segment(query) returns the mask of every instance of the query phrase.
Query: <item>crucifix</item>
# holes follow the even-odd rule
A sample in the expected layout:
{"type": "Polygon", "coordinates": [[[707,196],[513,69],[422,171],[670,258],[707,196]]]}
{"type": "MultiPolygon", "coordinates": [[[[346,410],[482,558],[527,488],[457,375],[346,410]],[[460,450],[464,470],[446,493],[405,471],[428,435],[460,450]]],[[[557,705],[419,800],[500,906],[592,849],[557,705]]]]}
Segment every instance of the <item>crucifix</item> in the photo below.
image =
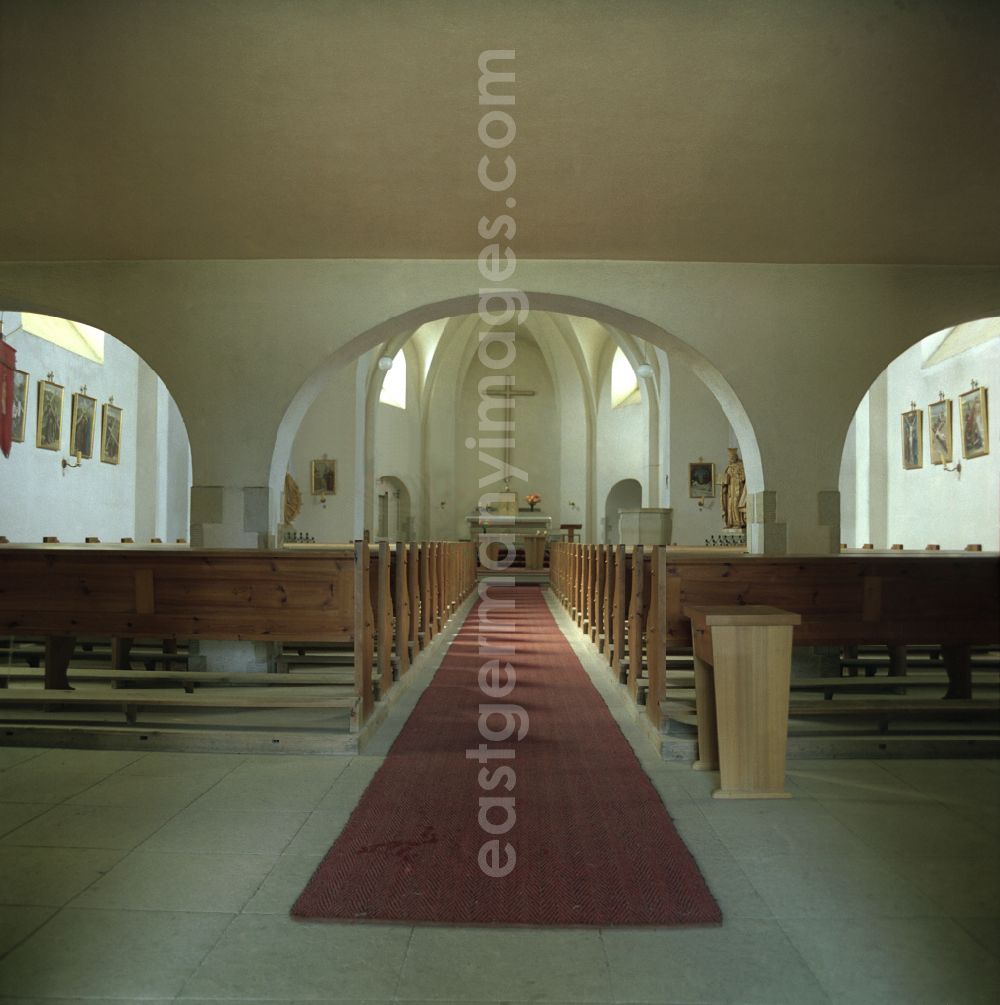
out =
{"type": "MultiPolygon", "coordinates": [[[[486,396],[510,399],[522,396],[534,396],[536,392],[530,389],[513,387],[513,377],[509,377],[510,383],[500,387],[491,387],[485,391],[486,396]]],[[[514,443],[514,437],[509,435],[504,438],[503,456],[504,470],[508,475],[504,480],[504,491],[509,493],[509,475],[511,463],[511,455],[514,443]]]]}

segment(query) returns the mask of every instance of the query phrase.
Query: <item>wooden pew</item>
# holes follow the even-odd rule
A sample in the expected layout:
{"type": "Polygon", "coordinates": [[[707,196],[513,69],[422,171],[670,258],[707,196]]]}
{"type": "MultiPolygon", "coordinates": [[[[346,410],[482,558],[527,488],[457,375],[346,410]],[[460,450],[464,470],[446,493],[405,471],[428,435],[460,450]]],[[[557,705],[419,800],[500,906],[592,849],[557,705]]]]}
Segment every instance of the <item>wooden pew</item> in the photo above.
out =
{"type": "Polygon", "coordinates": [[[614,547],[614,578],[612,594],[612,605],[610,611],[610,643],[607,653],[608,662],[616,679],[620,679],[622,665],[625,658],[625,643],[628,606],[632,591],[631,587],[632,571],[631,563],[626,554],[626,546],[618,545],[614,547]]]}
{"type": "MultiPolygon", "coordinates": [[[[233,687],[308,686],[325,687],[348,684],[353,686],[353,666],[346,666],[339,670],[299,673],[188,671],[177,670],[163,671],[136,670],[132,671],[71,666],[67,670],[68,679],[73,683],[93,682],[106,683],[115,688],[125,685],[142,686],[152,684],[158,686],[176,686],[189,693],[193,693],[196,687],[228,686],[233,687]]],[[[15,681],[44,684],[44,669],[0,666],[0,689],[8,687],[10,682],[15,681]]]]}
{"type": "MultiPolygon", "coordinates": [[[[891,662],[906,669],[905,646],[933,641],[940,646],[949,681],[946,698],[967,701],[971,696],[971,644],[1000,644],[1000,561],[994,556],[971,553],[877,553],[779,557],[718,555],[663,548],[645,549],[640,565],[633,549],[617,548],[607,575],[614,587],[604,595],[605,617],[609,619],[607,654],[613,670],[626,658],[623,634],[628,636],[628,682],[631,688],[639,664],[635,657],[644,651],[649,670],[648,714],[658,725],[667,654],[691,647],[690,621],[682,614],[684,605],[763,604],[801,613],[804,621],[793,633],[798,646],[889,645],[891,662]]],[[[553,544],[553,563],[565,594],[572,597],[580,587],[580,572],[565,544],[553,544]]]]}
{"type": "MultiPolygon", "coordinates": [[[[124,670],[130,670],[132,661],[141,661],[151,672],[159,662],[166,671],[174,664],[185,664],[188,660],[188,654],[178,650],[176,640],[161,640],[158,644],[146,643],[134,644],[132,640],[111,639],[92,642],[79,639],[70,661],[102,664],[124,670]],[[125,642],[130,643],[126,648],[125,642]]],[[[45,655],[45,641],[41,637],[28,640],[15,639],[13,646],[0,640],[0,663],[23,663],[32,667],[39,667],[45,655]]]]}
{"type": "Polygon", "coordinates": [[[420,631],[423,647],[429,646],[436,633],[436,616],[434,612],[434,590],[432,589],[434,564],[431,558],[431,552],[432,546],[428,541],[419,545],[419,558],[420,570],[419,585],[421,602],[420,609],[420,631]]]}
{"type": "MultiPolygon", "coordinates": [[[[802,624],[794,629],[795,646],[830,646],[874,643],[902,647],[909,643],[935,642],[940,645],[950,684],[945,697],[964,700],[971,698],[970,644],[1000,642],[1000,566],[995,558],[964,556],[960,559],[933,555],[863,557],[831,556],[772,558],[760,555],[720,562],[670,559],[665,555],[652,566],[657,582],[656,606],[650,614],[663,628],[663,649],[691,645],[690,622],[683,616],[684,605],[766,604],[802,614],[802,624]]],[[[649,655],[650,689],[647,710],[655,721],[662,692],[662,664],[658,647],[649,655]]]]}
{"type": "MultiPolygon", "coordinates": [[[[279,551],[209,550],[198,551],[157,548],[43,548],[14,545],[0,549],[1,582],[12,585],[0,591],[0,632],[12,635],[39,635],[46,639],[45,684],[49,690],[68,690],[67,669],[79,635],[100,636],[128,641],[135,637],[290,642],[305,639],[354,645],[354,689],[359,702],[356,719],[361,725],[373,710],[372,665],[375,645],[371,587],[371,558],[367,544],[358,542],[351,552],[321,551],[291,554],[279,551]]],[[[9,688],[0,700],[9,701],[9,688]]]]}
{"type": "Polygon", "coordinates": [[[420,574],[421,569],[419,544],[412,542],[406,545],[408,559],[407,570],[408,596],[408,603],[410,618],[409,644],[410,660],[413,661],[422,649],[420,574]]]}
{"type": "Polygon", "coordinates": [[[275,689],[265,694],[242,695],[229,689],[222,691],[185,693],[144,689],[91,688],[80,690],[23,688],[0,691],[0,703],[13,706],[56,705],[71,708],[81,706],[120,706],[129,724],[136,724],[139,708],[205,709],[346,709],[350,716],[350,732],[357,732],[360,725],[360,709],[363,703],[358,695],[350,695],[285,692],[275,689]]]}
{"type": "Polygon", "coordinates": [[[0,631],[10,636],[37,636],[44,639],[44,688],[0,686],[0,705],[44,703],[69,707],[109,704],[123,705],[132,718],[139,707],[173,705],[178,695],[147,688],[124,701],[120,687],[88,686],[98,679],[93,673],[73,670],[74,679],[89,682],[84,692],[72,690],[68,665],[78,651],[77,639],[95,637],[111,640],[110,668],[99,672],[112,686],[134,680],[181,683],[187,690],[234,676],[242,684],[296,684],[286,693],[270,685],[265,693],[195,694],[176,703],[183,707],[298,707],[314,694],[317,708],[349,708],[353,729],[366,722],[374,707],[376,677],[383,692],[391,688],[395,669],[405,674],[411,662],[410,642],[421,643],[411,611],[414,595],[427,620],[426,642],[435,636],[475,584],[474,554],[471,543],[441,542],[408,546],[381,543],[374,553],[363,540],[347,548],[314,545],[290,551],[192,550],[160,545],[152,548],[109,546],[85,548],[16,546],[0,549],[0,581],[14,586],[0,589],[0,631]],[[330,661],[330,651],[302,655],[308,645],[350,647],[352,695],[308,693],[297,685],[342,682],[345,673],[293,676],[287,673],[222,675],[201,671],[130,671],[129,660],[134,638],[164,639],[164,651],[155,657],[181,663],[188,657],[176,653],[177,638],[276,642],[293,647],[301,654],[284,665],[330,661]],[[419,594],[420,578],[416,555],[421,555],[427,580],[422,600],[419,594]]]}
{"type": "Polygon", "coordinates": [[[598,546],[594,545],[594,560],[595,564],[593,584],[593,592],[590,623],[590,640],[596,645],[600,644],[605,632],[605,622],[603,600],[606,589],[605,579],[607,571],[607,558],[608,550],[607,546],[598,546]]]}

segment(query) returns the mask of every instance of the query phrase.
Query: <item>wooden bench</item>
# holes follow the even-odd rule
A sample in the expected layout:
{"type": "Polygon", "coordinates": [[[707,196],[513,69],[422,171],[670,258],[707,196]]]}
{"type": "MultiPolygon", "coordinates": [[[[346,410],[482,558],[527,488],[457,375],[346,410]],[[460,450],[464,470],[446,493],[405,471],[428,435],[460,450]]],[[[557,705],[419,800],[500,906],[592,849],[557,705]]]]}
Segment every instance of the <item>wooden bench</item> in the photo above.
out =
{"type": "MultiPolygon", "coordinates": [[[[790,701],[788,717],[791,724],[798,720],[855,717],[874,720],[881,731],[886,732],[894,720],[925,720],[982,721],[1000,724],[1000,701],[989,699],[959,699],[948,702],[944,707],[937,701],[901,701],[895,699],[884,702],[858,701],[830,702],[790,701]]],[[[662,703],[661,714],[667,719],[691,728],[698,728],[698,717],[695,703],[690,700],[667,699],[662,703]]]]}
{"type": "MultiPolygon", "coordinates": [[[[69,664],[79,652],[87,661],[99,654],[76,645],[79,638],[111,639],[110,669],[124,673],[109,680],[141,679],[131,670],[130,656],[182,662],[188,657],[174,651],[177,639],[255,641],[302,647],[304,642],[349,650],[357,723],[365,723],[373,710],[376,686],[391,687],[393,664],[404,674],[421,640],[408,613],[416,604],[425,630],[422,643],[430,642],[475,583],[474,556],[470,542],[394,546],[382,542],[374,555],[365,541],[350,547],[315,547],[305,551],[195,550],[170,546],[7,546],[0,549],[0,582],[15,585],[0,589],[0,632],[18,640],[35,635],[44,639],[45,690],[70,692],[69,664]],[[140,638],[165,639],[164,651],[152,654],[133,645],[140,638]]],[[[208,684],[204,671],[192,670],[158,677],[154,671],[139,672],[143,681],[166,680],[208,684]]],[[[304,700],[280,695],[273,685],[291,682],[287,673],[270,675],[266,707],[282,707],[279,702],[304,700]]],[[[0,704],[23,704],[23,688],[5,688],[0,695],[0,704]]],[[[152,689],[143,690],[149,701],[166,701],[152,689]]],[[[251,674],[236,674],[241,683],[251,684],[251,674]]]]}
{"type": "MultiPolygon", "coordinates": [[[[308,673],[293,673],[245,672],[233,673],[206,671],[130,671],[107,669],[79,668],[70,666],[66,672],[70,682],[108,682],[113,689],[129,683],[140,685],[154,683],[164,685],[173,684],[190,693],[197,687],[295,686],[329,686],[353,684],[353,666],[346,666],[338,672],[308,673]]],[[[17,668],[0,666],[0,689],[6,688],[14,681],[44,683],[44,670],[37,668],[17,668]]]]}
{"type": "MultiPolygon", "coordinates": [[[[67,670],[79,636],[112,638],[115,646],[114,669],[126,669],[133,638],[291,642],[303,638],[351,645],[354,653],[354,690],[359,702],[356,719],[364,724],[374,708],[372,663],[376,645],[372,598],[372,557],[365,541],[351,548],[291,554],[280,551],[174,549],[170,546],[57,548],[12,545],[0,549],[0,582],[17,586],[0,591],[0,631],[11,636],[41,636],[45,638],[45,686],[51,690],[69,690],[67,670]]],[[[0,695],[0,702],[20,701],[9,688],[0,695]]]]}
{"type": "Polygon", "coordinates": [[[938,644],[948,677],[947,697],[952,700],[971,698],[972,645],[1000,645],[1000,562],[994,554],[944,552],[785,557],[720,555],[688,549],[556,544],[552,548],[552,586],[574,619],[604,627],[603,650],[616,675],[623,664],[629,689],[636,696],[647,665],[650,693],[645,708],[658,726],[668,653],[691,646],[691,624],[683,615],[683,605],[766,604],[802,614],[803,621],[793,634],[795,646],[887,645],[898,650],[915,645],[938,644]],[[588,576],[588,548],[591,562],[605,567],[588,576]],[[590,615],[595,604],[604,608],[590,615]],[[594,588],[603,581],[604,591],[594,588]]]}
{"type": "Polygon", "coordinates": [[[139,709],[247,710],[252,709],[347,709],[350,714],[350,732],[358,732],[362,701],[360,696],[282,693],[271,693],[264,695],[242,696],[230,689],[213,692],[199,691],[188,693],[141,689],[91,688],[76,690],[41,688],[19,688],[5,690],[0,697],[0,705],[21,707],[39,705],[72,708],[85,706],[118,707],[123,710],[127,722],[133,726],[137,723],[139,709]]]}
{"type": "Polygon", "coordinates": [[[345,648],[322,650],[295,646],[294,651],[286,649],[276,657],[275,664],[276,672],[281,675],[289,673],[293,667],[312,666],[320,667],[353,666],[354,657],[353,649],[345,648]]]}
{"type": "MultiPolygon", "coordinates": [[[[76,648],[70,658],[75,662],[96,662],[126,668],[122,665],[132,660],[141,661],[150,671],[160,662],[165,670],[174,664],[185,664],[189,658],[187,653],[178,650],[176,643],[169,640],[158,646],[130,645],[126,648],[117,640],[100,640],[95,644],[85,643],[78,639],[76,648]]],[[[0,664],[18,662],[23,662],[32,667],[39,667],[44,659],[46,647],[44,641],[25,642],[16,640],[13,646],[0,645],[0,664]]]]}

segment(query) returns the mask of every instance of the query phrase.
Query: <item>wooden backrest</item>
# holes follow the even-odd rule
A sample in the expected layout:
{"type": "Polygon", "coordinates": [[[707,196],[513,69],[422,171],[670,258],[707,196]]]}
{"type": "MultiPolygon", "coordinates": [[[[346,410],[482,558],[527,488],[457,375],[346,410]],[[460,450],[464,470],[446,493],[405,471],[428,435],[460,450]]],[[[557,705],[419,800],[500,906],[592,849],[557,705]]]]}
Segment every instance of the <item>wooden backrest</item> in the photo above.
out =
{"type": "Polygon", "coordinates": [[[992,556],[903,554],[782,557],[751,556],[715,561],[708,559],[672,559],[668,550],[666,596],[667,645],[690,645],[690,623],[682,613],[685,605],[766,604],[801,614],[804,620],[794,633],[795,645],[834,645],[850,643],[991,643],[1000,641],[1000,560],[992,556]]]}
{"type": "Polygon", "coordinates": [[[28,546],[11,546],[0,551],[2,579],[18,588],[0,592],[0,626],[6,631],[28,634],[77,634],[283,641],[336,642],[354,639],[354,552],[325,552],[289,555],[280,551],[87,548],[54,550],[28,546]]]}

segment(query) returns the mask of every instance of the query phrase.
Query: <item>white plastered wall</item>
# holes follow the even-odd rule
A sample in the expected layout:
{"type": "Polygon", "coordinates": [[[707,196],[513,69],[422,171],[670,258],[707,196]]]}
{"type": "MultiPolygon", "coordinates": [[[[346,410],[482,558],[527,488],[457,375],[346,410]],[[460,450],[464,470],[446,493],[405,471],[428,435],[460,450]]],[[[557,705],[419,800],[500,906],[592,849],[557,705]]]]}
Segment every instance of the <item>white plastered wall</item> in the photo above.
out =
{"type": "MultiPolygon", "coordinates": [[[[557,431],[559,427],[559,406],[550,372],[542,352],[532,339],[518,338],[516,342],[516,354],[512,365],[502,370],[488,369],[476,355],[471,361],[462,382],[454,413],[450,416],[454,456],[455,513],[451,529],[451,536],[468,537],[466,516],[474,512],[483,494],[504,491],[504,482],[493,462],[480,459],[482,453],[503,464],[503,446],[493,446],[488,441],[499,437],[488,432],[480,434],[478,412],[481,399],[479,388],[481,379],[500,375],[513,377],[513,388],[535,391],[533,395],[513,397],[509,413],[514,425],[509,465],[516,475],[510,481],[510,491],[517,493],[522,507],[526,493],[536,493],[541,496],[539,512],[552,516],[555,527],[561,521],[560,458],[562,448],[557,431]],[[466,445],[469,440],[476,442],[473,449],[466,445]]],[[[498,408],[492,414],[499,417],[501,413],[498,408]]]]}
{"type": "Polygon", "coordinates": [[[717,400],[700,379],[687,366],[672,360],[670,372],[670,473],[673,543],[680,545],[701,545],[725,529],[719,487],[713,498],[704,500],[701,507],[689,494],[689,464],[701,460],[715,464],[716,481],[721,479],[728,460],[727,450],[731,439],[730,425],[717,400]]]}
{"type": "Polygon", "coordinates": [[[617,347],[613,342],[607,348],[602,363],[597,408],[596,485],[601,527],[597,540],[610,543],[618,542],[617,526],[608,527],[607,503],[609,494],[621,481],[634,480],[641,486],[642,505],[649,505],[649,472],[648,455],[649,435],[647,413],[639,399],[613,407],[611,393],[611,362],[617,347]]]}
{"type": "MultiPolygon", "coordinates": [[[[379,494],[387,493],[390,509],[398,506],[397,487],[391,484],[379,484],[381,479],[392,478],[401,483],[409,497],[408,527],[400,527],[397,512],[390,520],[390,527],[398,528],[397,536],[411,537],[422,524],[422,502],[424,495],[422,455],[420,375],[419,358],[414,348],[408,345],[402,349],[407,363],[406,409],[401,409],[393,405],[379,402],[374,406],[374,459],[371,473],[376,480],[374,491],[377,506],[379,494]]],[[[378,523],[373,514],[369,527],[377,533],[378,523]]],[[[373,392],[377,396],[378,381],[373,392]]]]}
{"type": "Polygon", "coordinates": [[[308,536],[321,543],[343,543],[353,540],[354,506],[356,474],[355,397],[356,365],[345,365],[330,374],[326,385],[306,413],[296,435],[288,470],[302,493],[302,509],[290,528],[293,533],[308,536]],[[325,457],[336,461],[336,490],[334,494],[314,495],[311,490],[311,462],[325,457]]]}

